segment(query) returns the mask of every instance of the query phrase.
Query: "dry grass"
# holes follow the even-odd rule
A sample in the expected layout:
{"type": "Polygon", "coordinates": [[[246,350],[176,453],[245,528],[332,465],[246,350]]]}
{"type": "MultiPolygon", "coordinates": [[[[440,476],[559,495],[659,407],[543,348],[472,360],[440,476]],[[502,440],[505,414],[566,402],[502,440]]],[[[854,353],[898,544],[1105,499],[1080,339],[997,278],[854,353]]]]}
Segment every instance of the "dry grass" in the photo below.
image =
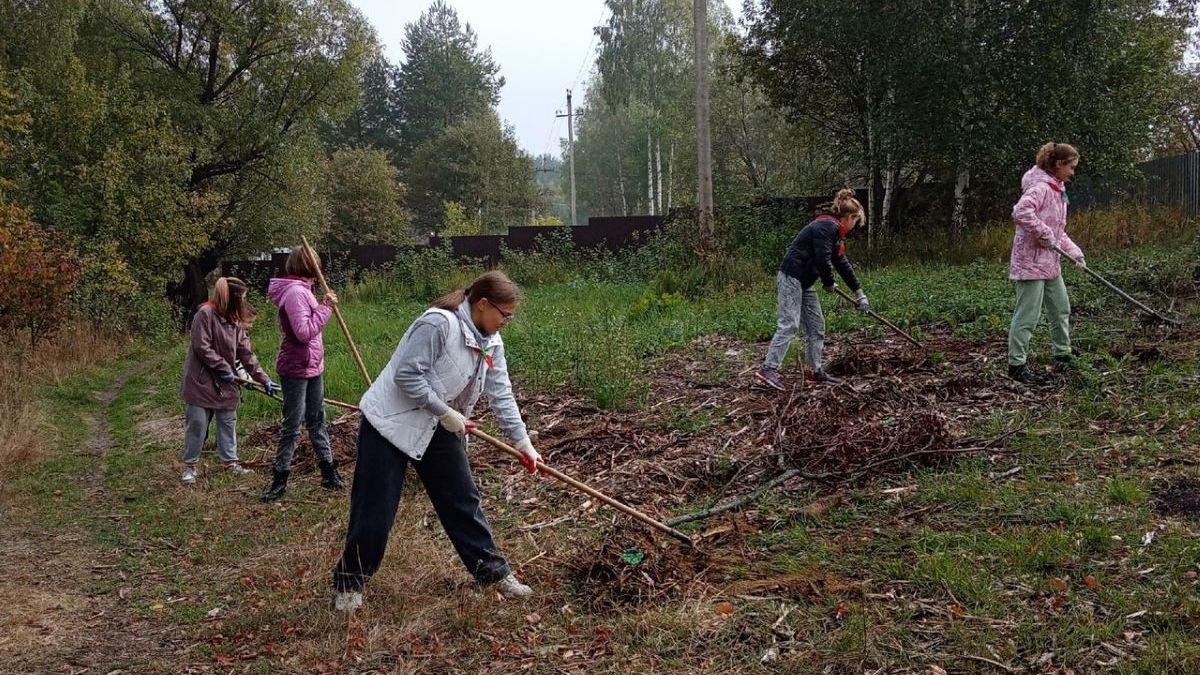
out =
{"type": "Polygon", "coordinates": [[[0,352],[0,495],[4,492],[8,476],[16,469],[43,455],[47,449],[49,428],[45,419],[45,404],[37,394],[44,386],[61,384],[82,368],[103,364],[116,358],[121,349],[113,336],[97,333],[89,323],[69,326],[53,340],[43,340],[35,349],[21,336],[4,345],[0,352]]]}

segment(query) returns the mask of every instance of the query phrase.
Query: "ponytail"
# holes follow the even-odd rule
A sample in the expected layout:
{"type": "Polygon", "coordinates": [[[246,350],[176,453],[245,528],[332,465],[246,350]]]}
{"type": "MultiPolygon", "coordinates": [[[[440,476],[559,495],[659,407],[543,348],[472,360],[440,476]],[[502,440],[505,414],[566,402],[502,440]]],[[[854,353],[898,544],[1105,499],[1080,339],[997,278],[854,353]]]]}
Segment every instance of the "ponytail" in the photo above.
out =
{"type": "Polygon", "coordinates": [[[504,272],[493,270],[480,275],[465,289],[452,291],[438,298],[432,303],[431,307],[454,312],[466,299],[472,305],[482,298],[487,298],[492,304],[512,304],[520,302],[520,289],[504,272]]]}
{"type": "Polygon", "coordinates": [[[856,215],[860,223],[865,223],[865,212],[861,203],[857,200],[855,191],[850,188],[842,188],[836,192],[832,201],[819,205],[816,210],[817,215],[829,215],[838,218],[848,215],[856,215]]]}
{"type": "Polygon", "coordinates": [[[1077,160],[1080,156],[1078,150],[1071,145],[1064,143],[1048,142],[1039,148],[1036,158],[1036,165],[1048,173],[1053,174],[1060,165],[1077,160]]]}

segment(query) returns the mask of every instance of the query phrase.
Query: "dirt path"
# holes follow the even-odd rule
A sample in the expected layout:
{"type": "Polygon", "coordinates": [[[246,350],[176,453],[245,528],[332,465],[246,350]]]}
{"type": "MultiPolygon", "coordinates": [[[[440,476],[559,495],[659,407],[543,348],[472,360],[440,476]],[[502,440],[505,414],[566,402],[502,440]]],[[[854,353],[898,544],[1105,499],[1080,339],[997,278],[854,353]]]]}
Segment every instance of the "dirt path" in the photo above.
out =
{"type": "Polygon", "coordinates": [[[101,674],[175,672],[170,666],[175,652],[184,646],[163,633],[162,628],[137,616],[128,599],[138,580],[119,569],[120,550],[96,547],[88,532],[104,520],[121,523],[121,507],[106,489],[106,457],[113,447],[107,414],[122,388],[137,370],[129,369],[119,374],[104,391],[95,394],[99,405],[94,415],[86,418],[90,441],[78,452],[87,458],[82,470],[70,478],[84,484],[85,505],[74,527],[48,528],[38,520],[45,509],[53,509],[61,490],[45,498],[31,498],[5,507],[10,516],[0,520],[0,634],[0,673],[97,673],[101,674]]]}

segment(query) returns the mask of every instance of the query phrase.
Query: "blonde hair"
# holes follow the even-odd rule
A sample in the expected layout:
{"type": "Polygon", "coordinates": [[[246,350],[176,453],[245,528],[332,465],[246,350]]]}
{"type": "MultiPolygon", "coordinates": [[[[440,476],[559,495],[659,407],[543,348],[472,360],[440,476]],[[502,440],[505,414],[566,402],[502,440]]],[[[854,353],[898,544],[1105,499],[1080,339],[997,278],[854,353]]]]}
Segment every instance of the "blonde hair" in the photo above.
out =
{"type": "Polygon", "coordinates": [[[296,276],[311,279],[317,279],[321,265],[321,259],[315,250],[306,251],[304,246],[296,246],[291,251],[285,265],[285,274],[292,276],[296,276]]]}
{"type": "Polygon", "coordinates": [[[230,322],[249,328],[258,314],[249,304],[246,299],[247,287],[244,281],[234,277],[220,277],[214,284],[212,301],[218,314],[230,322]]]}
{"type": "Polygon", "coordinates": [[[1080,154],[1074,146],[1064,143],[1049,142],[1040,147],[1036,157],[1036,165],[1048,173],[1053,174],[1060,165],[1079,159],[1080,154]]]}
{"type": "Polygon", "coordinates": [[[865,211],[861,203],[857,200],[855,191],[850,188],[841,188],[834,196],[833,201],[819,205],[816,210],[818,215],[831,215],[838,218],[848,215],[856,215],[860,224],[865,222],[865,211]]]}
{"type": "Polygon", "coordinates": [[[440,297],[432,303],[432,307],[453,311],[466,299],[472,306],[481,299],[486,298],[493,304],[514,304],[520,302],[520,288],[503,271],[493,270],[484,273],[475,279],[468,288],[461,290],[455,290],[440,297]]]}

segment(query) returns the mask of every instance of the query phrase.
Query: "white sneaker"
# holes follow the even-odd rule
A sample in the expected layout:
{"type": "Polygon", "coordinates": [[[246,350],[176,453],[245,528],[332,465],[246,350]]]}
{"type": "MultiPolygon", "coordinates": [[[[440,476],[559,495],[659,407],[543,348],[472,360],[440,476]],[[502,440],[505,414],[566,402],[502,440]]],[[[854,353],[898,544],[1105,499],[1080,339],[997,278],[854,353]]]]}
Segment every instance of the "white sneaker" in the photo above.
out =
{"type": "Polygon", "coordinates": [[[347,592],[335,592],[334,607],[336,611],[353,612],[361,608],[363,601],[362,592],[349,591],[347,592]]]}
{"type": "Polygon", "coordinates": [[[514,573],[511,573],[500,581],[496,583],[496,589],[504,598],[515,599],[526,598],[532,595],[533,591],[531,587],[522,583],[516,578],[514,573]]]}
{"type": "Polygon", "coordinates": [[[244,467],[239,463],[235,462],[225,465],[225,470],[232,475],[240,476],[253,473],[251,470],[244,467]]]}
{"type": "Polygon", "coordinates": [[[181,477],[181,481],[186,484],[190,485],[196,482],[198,472],[196,466],[192,465],[185,465],[182,471],[181,477]]]}

